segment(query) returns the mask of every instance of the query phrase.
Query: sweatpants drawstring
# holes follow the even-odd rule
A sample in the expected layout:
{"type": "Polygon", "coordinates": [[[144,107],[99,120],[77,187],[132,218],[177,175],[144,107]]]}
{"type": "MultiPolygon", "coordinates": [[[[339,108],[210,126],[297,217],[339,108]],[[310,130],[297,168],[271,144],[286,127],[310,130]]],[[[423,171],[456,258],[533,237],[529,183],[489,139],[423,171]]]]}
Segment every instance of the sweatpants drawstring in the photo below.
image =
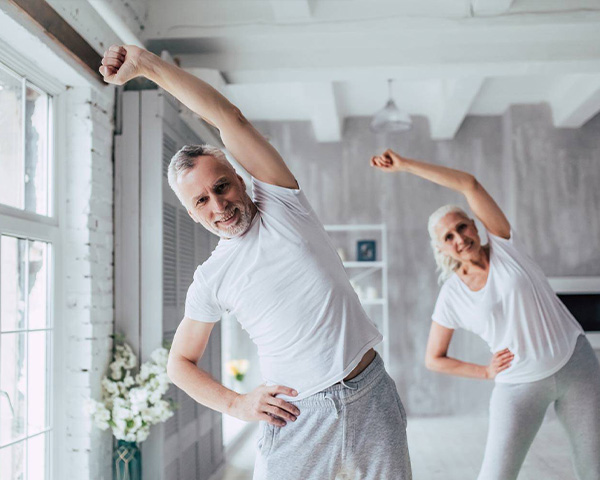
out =
{"type": "Polygon", "coordinates": [[[339,415],[341,408],[341,406],[338,398],[328,393],[325,393],[325,399],[331,401],[332,404],[335,412],[336,419],[339,419],[339,415]]]}

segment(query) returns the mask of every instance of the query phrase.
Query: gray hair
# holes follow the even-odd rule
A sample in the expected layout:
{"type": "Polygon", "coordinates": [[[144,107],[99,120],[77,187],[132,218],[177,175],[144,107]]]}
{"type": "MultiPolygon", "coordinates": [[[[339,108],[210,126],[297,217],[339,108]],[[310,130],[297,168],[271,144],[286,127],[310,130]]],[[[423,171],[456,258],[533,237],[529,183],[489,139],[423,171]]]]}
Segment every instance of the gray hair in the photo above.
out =
{"type": "Polygon", "coordinates": [[[210,156],[235,171],[233,167],[226,158],[223,152],[219,148],[206,144],[199,145],[187,145],[181,148],[171,159],[168,169],[168,181],[169,185],[183,205],[186,206],[177,186],[177,183],[179,175],[195,166],[199,156],[210,156]]]}
{"type": "Polygon", "coordinates": [[[431,245],[437,267],[436,271],[439,271],[438,282],[440,284],[444,283],[460,265],[460,262],[448,255],[443,254],[440,249],[436,231],[436,226],[443,217],[450,213],[457,213],[463,216],[467,219],[470,219],[467,213],[460,207],[456,205],[446,205],[439,208],[431,214],[428,220],[428,230],[430,237],[431,245]]]}

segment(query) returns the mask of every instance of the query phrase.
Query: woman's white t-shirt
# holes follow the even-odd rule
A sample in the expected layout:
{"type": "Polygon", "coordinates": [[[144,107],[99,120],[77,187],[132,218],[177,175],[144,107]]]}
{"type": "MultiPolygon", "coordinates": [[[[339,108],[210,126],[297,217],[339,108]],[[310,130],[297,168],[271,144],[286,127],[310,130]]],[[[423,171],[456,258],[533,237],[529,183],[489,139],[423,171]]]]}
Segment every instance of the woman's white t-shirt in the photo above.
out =
{"type": "Polygon", "coordinates": [[[451,329],[463,328],[478,335],[487,342],[492,353],[508,348],[515,356],[511,366],[497,375],[495,381],[503,383],[528,383],[545,378],[556,372],[568,361],[574,350],[577,338],[583,333],[583,329],[555,294],[540,267],[524,253],[521,245],[511,230],[510,239],[504,239],[488,232],[490,248],[490,266],[486,285],[480,291],[471,291],[456,273],[443,284],[432,317],[436,323],[451,329]]]}
{"type": "Polygon", "coordinates": [[[241,236],[227,240],[222,238],[208,260],[197,268],[186,298],[185,315],[195,321],[216,322],[226,310],[235,316],[257,346],[262,376],[267,384],[295,388],[300,394],[293,400],[299,400],[324,389],[341,380],[350,373],[369,349],[381,342],[382,336],[363,309],[334,246],[302,191],[270,185],[252,178],[254,202],[258,210],[248,231],[241,236]]]}

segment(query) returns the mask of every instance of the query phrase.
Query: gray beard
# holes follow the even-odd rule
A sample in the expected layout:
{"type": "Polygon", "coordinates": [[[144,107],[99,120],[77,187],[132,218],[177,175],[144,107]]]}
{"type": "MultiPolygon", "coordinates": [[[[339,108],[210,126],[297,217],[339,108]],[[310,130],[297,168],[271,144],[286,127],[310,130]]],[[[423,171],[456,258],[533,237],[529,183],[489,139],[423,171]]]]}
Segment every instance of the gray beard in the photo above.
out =
{"type": "Polygon", "coordinates": [[[213,233],[221,238],[228,239],[240,236],[241,235],[246,232],[250,225],[252,219],[251,210],[248,205],[242,205],[235,205],[233,209],[237,208],[240,213],[240,218],[237,224],[226,228],[218,228],[213,225],[205,225],[206,228],[213,233]]]}

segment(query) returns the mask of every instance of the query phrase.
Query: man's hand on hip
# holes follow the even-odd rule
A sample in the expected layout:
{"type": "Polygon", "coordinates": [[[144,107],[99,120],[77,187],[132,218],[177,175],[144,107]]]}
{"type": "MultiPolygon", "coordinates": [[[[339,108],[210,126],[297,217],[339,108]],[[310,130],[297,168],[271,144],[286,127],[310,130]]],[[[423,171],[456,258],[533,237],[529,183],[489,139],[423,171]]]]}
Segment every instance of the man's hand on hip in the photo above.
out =
{"type": "Polygon", "coordinates": [[[289,396],[297,396],[297,392],[290,388],[282,386],[269,386],[261,385],[248,394],[242,394],[237,397],[232,406],[231,413],[234,416],[245,421],[258,421],[263,420],[275,426],[281,427],[286,425],[288,421],[295,421],[300,412],[297,407],[275,396],[281,394],[289,396]]]}

